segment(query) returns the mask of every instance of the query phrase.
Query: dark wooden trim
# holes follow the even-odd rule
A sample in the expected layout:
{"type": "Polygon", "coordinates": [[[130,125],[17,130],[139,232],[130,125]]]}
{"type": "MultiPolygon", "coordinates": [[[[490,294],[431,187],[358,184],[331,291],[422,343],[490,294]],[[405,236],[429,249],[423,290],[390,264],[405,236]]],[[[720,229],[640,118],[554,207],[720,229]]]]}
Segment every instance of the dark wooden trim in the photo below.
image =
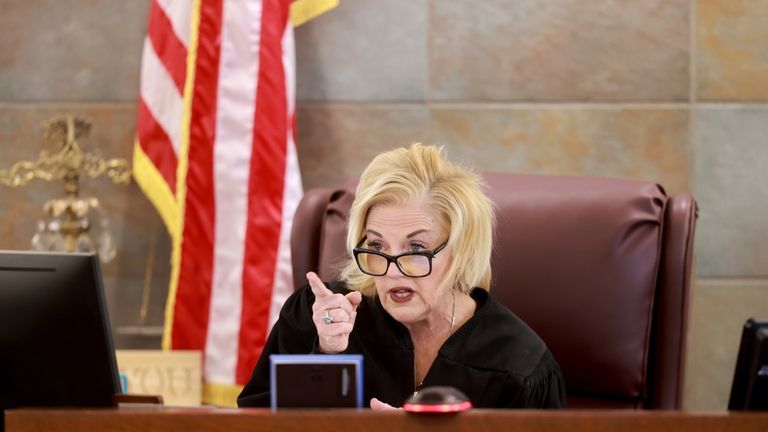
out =
{"type": "Polygon", "coordinates": [[[331,432],[350,431],[391,432],[396,431],[431,432],[461,431],[470,432],[497,431],[556,432],[603,431],[632,432],[684,431],[763,432],[768,430],[768,413],[691,413],[668,411],[569,411],[473,410],[465,413],[449,415],[418,415],[401,412],[375,412],[368,410],[283,410],[276,412],[265,409],[170,408],[159,406],[155,408],[82,409],[19,409],[6,411],[6,432],[47,431],[89,432],[100,431],[135,431],[152,432],[179,430],[238,432],[278,431],[283,432],[331,432]]]}

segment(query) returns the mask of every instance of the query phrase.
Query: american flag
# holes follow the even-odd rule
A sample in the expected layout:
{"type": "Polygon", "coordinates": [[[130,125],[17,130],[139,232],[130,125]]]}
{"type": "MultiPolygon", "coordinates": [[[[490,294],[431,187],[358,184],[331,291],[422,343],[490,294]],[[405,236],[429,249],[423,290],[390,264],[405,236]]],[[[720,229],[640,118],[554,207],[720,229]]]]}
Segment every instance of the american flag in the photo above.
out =
{"type": "MultiPolygon", "coordinates": [[[[163,340],[164,349],[202,350],[203,354],[203,401],[220,405],[232,405],[240,388],[248,379],[283,302],[293,289],[290,262],[289,237],[292,218],[302,192],[295,142],[295,73],[293,27],[290,18],[291,0],[152,0],[143,52],[136,140],[133,159],[135,178],[163,218],[172,239],[171,274],[163,340]]],[[[335,5],[335,1],[320,1],[325,7],[310,7],[308,12],[316,14],[335,5]]],[[[295,5],[307,12],[307,3],[295,5]]],[[[294,24],[309,17],[294,17],[294,24]]]]}

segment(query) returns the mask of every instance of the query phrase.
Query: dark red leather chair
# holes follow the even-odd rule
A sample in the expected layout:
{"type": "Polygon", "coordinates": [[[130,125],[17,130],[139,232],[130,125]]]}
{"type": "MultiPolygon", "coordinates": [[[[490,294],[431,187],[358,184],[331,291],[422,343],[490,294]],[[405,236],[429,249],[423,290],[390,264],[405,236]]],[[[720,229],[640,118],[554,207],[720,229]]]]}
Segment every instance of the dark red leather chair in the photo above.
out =
{"type": "MultiPolygon", "coordinates": [[[[668,197],[662,187],[654,183],[605,178],[488,173],[483,175],[489,184],[489,194],[498,209],[491,294],[526,321],[547,343],[564,371],[570,408],[611,408],[680,409],[681,403],[688,303],[696,212],[696,202],[688,192],[668,197]]],[[[335,189],[326,188],[307,191],[296,213],[291,241],[294,278],[298,285],[306,284],[306,271],[317,271],[324,280],[334,279],[344,259],[345,220],[354,195],[354,184],[350,182],[335,189]]]]}

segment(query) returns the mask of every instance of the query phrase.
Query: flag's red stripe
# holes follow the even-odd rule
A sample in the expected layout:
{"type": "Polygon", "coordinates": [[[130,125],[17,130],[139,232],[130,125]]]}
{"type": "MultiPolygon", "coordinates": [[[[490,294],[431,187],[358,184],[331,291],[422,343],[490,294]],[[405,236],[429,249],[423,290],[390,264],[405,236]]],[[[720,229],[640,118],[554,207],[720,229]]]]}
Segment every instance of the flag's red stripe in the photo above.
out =
{"type": "Polygon", "coordinates": [[[143,98],[140,98],[137,116],[137,130],[140,146],[166,182],[173,193],[176,191],[176,174],[178,161],[176,153],[173,148],[169,137],[153,116],[149,111],[143,98]]]}
{"type": "Polygon", "coordinates": [[[156,0],[153,0],[150,5],[148,31],[148,35],[154,49],[159,59],[172,78],[180,95],[183,94],[184,85],[186,73],[186,63],[187,51],[185,46],[178,38],[173,29],[171,22],[164,12],[158,5],[156,0]]]}
{"type": "Polygon", "coordinates": [[[172,349],[205,349],[212,281],[214,233],[215,229],[215,207],[213,181],[213,150],[215,137],[218,70],[220,51],[220,38],[222,22],[222,0],[206,0],[201,3],[198,46],[191,114],[188,160],[188,170],[186,178],[186,195],[180,269],[175,303],[172,333],[172,349]]]}
{"type": "Polygon", "coordinates": [[[289,0],[263,0],[262,5],[261,34],[259,56],[259,71],[254,119],[254,132],[249,184],[249,217],[247,226],[244,256],[242,310],[236,378],[238,384],[244,384],[250,376],[266,339],[281,225],[288,124],[285,76],[282,60],[282,37],[288,18],[289,0]]]}

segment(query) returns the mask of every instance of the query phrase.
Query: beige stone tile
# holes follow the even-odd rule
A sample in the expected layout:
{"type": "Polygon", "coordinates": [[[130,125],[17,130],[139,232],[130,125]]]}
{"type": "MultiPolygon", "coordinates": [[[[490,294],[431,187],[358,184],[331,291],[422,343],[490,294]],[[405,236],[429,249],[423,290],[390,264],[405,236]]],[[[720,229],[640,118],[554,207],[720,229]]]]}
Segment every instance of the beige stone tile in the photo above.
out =
{"type": "Polygon", "coordinates": [[[768,279],[756,280],[733,280],[699,279],[692,288],[688,332],[688,341],[683,402],[683,408],[687,410],[726,410],[743,325],[748,317],[768,318],[768,279]]]}
{"type": "Polygon", "coordinates": [[[300,105],[298,111],[298,155],[305,189],[321,186],[332,186],[351,176],[358,176],[376,154],[380,152],[424,140],[426,136],[426,109],[419,105],[370,105],[349,103],[351,104],[308,104],[300,105]]]}
{"type": "Polygon", "coordinates": [[[697,55],[695,60],[697,64],[697,95],[700,100],[715,101],[721,100],[752,101],[768,101],[768,28],[768,2],[764,0],[697,0],[697,24],[696,33],[697,55]]]}
{"type": "Polygon", "coordinates": [[[100,0],[59,1],[55,0],[3,0],[0,19],[0,100],[11,101],[123,101],[136,100],[138,93],[142,42],[145,36],[149,0],[116,1],[100,0]]]}
{"type": "Polygon", "coordinates": [[[695,170],[694,175],[695,193],[700,207],[695,249],[698,260],[698,275],[702,277],[768,277],[768,181],[768,106],[724,107],[698,109],[695,116],[695,170]]]}
{"type": "Polygon", "coordinates": [[[313,101],[409,101],[424,100],[426,91],[426,73],[427,55],[426,22],[427,0],[354,0],[340,2],[338,7],[296,29],[297,93],[298,100],[313,101]]]}
{"type": "Polygon", "coordinates": [[[471,109],[451,108],[436,108],[431,111],[430,143],[445,145],[451,156],[465,161],[479,170],[490,171],[572,175],[594,175],[654,181],[662,184],[670,194],[688,190],[689,161],[688,130],[688,114],[685,110],[549,108],[538,109],[480,107],[471,109]]]}
{"type": "Polygon", "coordinates": [[[494,0],[471,2],[431,0],[429,6],[429,52],[430,92],[432,100],[445,101],[467,100],[494,101],[680,101],[689,99],[689,0],[662,0],[623,2],[608,0],[583,1],[579,0],[494,0]]]}

